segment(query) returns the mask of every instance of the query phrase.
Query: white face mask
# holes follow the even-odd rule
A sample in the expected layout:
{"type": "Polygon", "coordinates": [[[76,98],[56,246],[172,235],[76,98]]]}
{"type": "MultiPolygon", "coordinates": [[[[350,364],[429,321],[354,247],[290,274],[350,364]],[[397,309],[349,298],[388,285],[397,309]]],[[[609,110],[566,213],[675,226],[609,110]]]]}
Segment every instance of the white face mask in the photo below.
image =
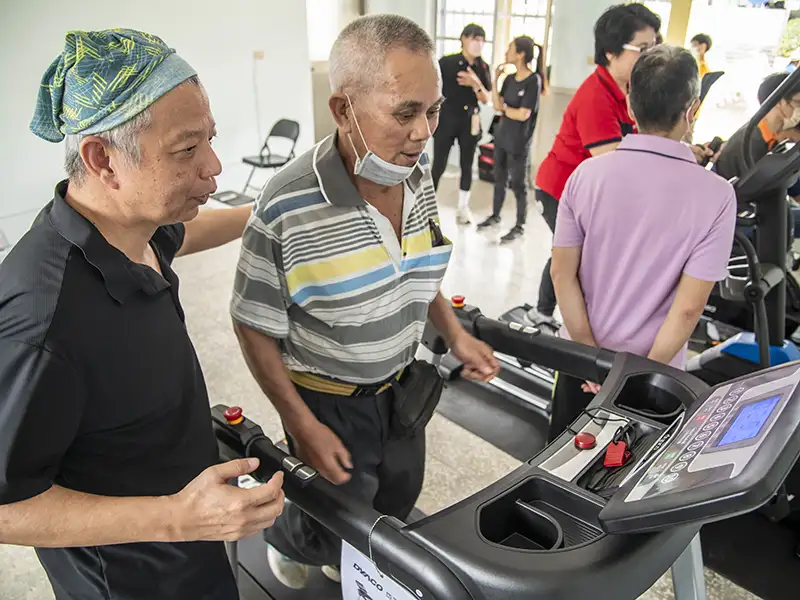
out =
{"type": "Polygon", "coordinates": [[[383,186],[393,186],[402,183],[412,174],[416,165],[408,166],[403,166],[390,163],[380,158],[369,149],[354,113],[352,103],[348,95],[348,100],[356,127],[367,151],[364,157],[360,158],[350,135],[348,136],[356,156],[354,174],[383,186]]]}
{"type": "Polygon", "coordinates": [[[481,42],[473,39],[469,41],[466,45],[466,49],[468,53],[472,56],[476,57],[480,56],[482,51],[481,42]]]}
{"type": "Polygon", "coordinates": [[[800,108],[794,108],[793,111],[792,116],[787,119],[784,119],[784,130],[788,130],[793,128],[800,123],[800,108]]]}

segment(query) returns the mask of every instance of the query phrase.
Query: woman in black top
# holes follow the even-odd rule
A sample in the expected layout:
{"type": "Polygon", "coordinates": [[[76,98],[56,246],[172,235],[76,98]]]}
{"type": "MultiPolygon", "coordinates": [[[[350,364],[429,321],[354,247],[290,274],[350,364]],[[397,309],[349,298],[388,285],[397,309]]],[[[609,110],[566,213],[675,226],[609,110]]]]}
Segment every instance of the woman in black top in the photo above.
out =
{"type": "Polygon", "coordinates": [[[459,145],[461,170],[458,221],[462,225],[470,222],[468,204],[472,178],[472,169],[475,151],[481,132],[479,102],[488,104],[491,82],[489,67],[481,57],[486,31],[477,24],[468,24],[461,34],[462,52],[442,57],[439,61],[443,84],[443,94],[446,99],[442,107],[438,128],[434,134],[434,153],[432,171],[434,186],[438,189],[439,181],[446,168],[450,151],[456,138],[459,145]]]}
{"type": "Polygon", "coordinates": [[[516,225],[500,239],[503,243],[513,241],[523,234],[527,208],[527,175],[532,137],[537,118],[540,96],[546,88],[546,75],[542,47],[534,42],[529,36],[519,36],[510,43],[506,53],[506,62],[498,67],[495,74],[493,101],[495,110],[501,113],[494,141],[494,186],[493,213],[477,227],[484,228],[499,224],[501,209],[505,199],[506,189],[510,173],[511,187],[515,194],[517,205],[516,225]],[[501,89],[497,92],[497,83],[507,64],[514,64],[517,72],[506,77],[501,89]],[[537,72],[533,72],[529,66],[533,59],[534,47],[538,50],[537,72]]]}

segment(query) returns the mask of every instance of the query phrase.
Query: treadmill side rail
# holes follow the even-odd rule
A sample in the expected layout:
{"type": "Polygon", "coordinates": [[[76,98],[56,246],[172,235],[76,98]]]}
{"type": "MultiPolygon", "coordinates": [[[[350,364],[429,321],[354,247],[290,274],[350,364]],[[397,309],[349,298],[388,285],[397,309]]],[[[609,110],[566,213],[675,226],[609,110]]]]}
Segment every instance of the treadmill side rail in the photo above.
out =
{"type": "Polygon", "coordinates": [[[460,580],[440,559],[404,532],[405,525],[397,519],[380,514],[373,508],[346,493],[322,477],[316,477],[310,482],[298,476],[300,469],[294,461],[285,461],[288,455],[272,444],[257,425],[245,418],[233,425],[224,417],[227,406],[217,405],[212,408],[212,417],[215,434],[220,444],[227,446],[228,455],[259,458],[261,464],[254,474],[258,478],[266,481],[278,470],[285,472],[284,491],[293,503],[309,515],[322,523],[339,537],[347,541],[360,552],[371,558],[379,568],[423,599],[476,600],[460,580]]]}

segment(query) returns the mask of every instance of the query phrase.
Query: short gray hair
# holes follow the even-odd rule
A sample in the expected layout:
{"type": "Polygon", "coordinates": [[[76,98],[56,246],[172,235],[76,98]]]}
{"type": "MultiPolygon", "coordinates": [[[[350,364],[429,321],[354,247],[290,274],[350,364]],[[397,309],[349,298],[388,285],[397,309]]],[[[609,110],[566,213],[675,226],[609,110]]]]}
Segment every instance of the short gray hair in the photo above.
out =
{"type": "Polygon", "coordinates": [[[403,16],[392,14],[377,14],[359,18],[353,21],[344,28],[333,45],[329,59],[329,77],[332,91],[351,94],[364,92],[383,82],[385,58],[390,51],[401,48],[412,52],[425,53],[433,57],[435,50],[433,41],[423,28],[413,21],[403,16]]]}
{"type": "Polygon", "coordinates": [[[630,102],[632,110],[641,130],[663,132],[672,131],[682,117],[687,108],[699,97],[700,85],[697,62],[687,49],[665,44],[660,44],[644,52],[633,67],[630,83],[630,102]]]}
{"type": "MultiPolygon", "coordinates": [[[[138,165],[141,159],[141,149],[139,141],[139,135],[152,124],[152,114],[149,106],[132,119],[110,130],[93,135],[104,141],[106,145],[119,151],[123,159],[133,166],[138,165]]],[[[80,147],[82,140],[88,135],[80,134],[67,134],[65,138],[65,156],[64,167],[70,182],[79,185],[86,179],[86,169],[80,153],[80,147]]],[[[200,81],[196,75],[183,82],[200,86],[200,81]]]]}

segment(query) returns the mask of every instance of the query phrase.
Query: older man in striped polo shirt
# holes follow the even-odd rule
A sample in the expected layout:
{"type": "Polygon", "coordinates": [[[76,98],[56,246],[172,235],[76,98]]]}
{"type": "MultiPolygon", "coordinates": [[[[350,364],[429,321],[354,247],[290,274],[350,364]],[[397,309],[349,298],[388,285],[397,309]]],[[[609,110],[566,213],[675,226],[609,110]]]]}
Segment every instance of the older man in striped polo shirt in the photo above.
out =
{"type": "MultiPolygon", "coordinates": [[[[455,355],[465,364],[464,376],[487,381],[499,370],[490,348],[465,332],[439,290],[451,253],[451,243],[441,234],[433,184],[424,147],[436,127],[442,99],[440,75],[431,39],[417,24],[397,15],[373,15],[356,20],[343,30],[333,48],[329,61],[332,90],[330,105],[338,131],[276,174],[264,188],[244,235],[231,309],[240,343],[251,371],[280,414],[293,452],[347,492],[372,503],[378,511],[404,519],[410,513],[422,487],[425,454],[424,431],[401,437],[390,434],[394,394],[391,382],[407,374],[428,317],[444,335],[455,355]]],[[[322,566],[327,576],[337,580],[341,541],[290,503],[274,528],[266,533],[270,566],[278,579],[291,588],[303,588],[311,565],[322,566]]]]}

